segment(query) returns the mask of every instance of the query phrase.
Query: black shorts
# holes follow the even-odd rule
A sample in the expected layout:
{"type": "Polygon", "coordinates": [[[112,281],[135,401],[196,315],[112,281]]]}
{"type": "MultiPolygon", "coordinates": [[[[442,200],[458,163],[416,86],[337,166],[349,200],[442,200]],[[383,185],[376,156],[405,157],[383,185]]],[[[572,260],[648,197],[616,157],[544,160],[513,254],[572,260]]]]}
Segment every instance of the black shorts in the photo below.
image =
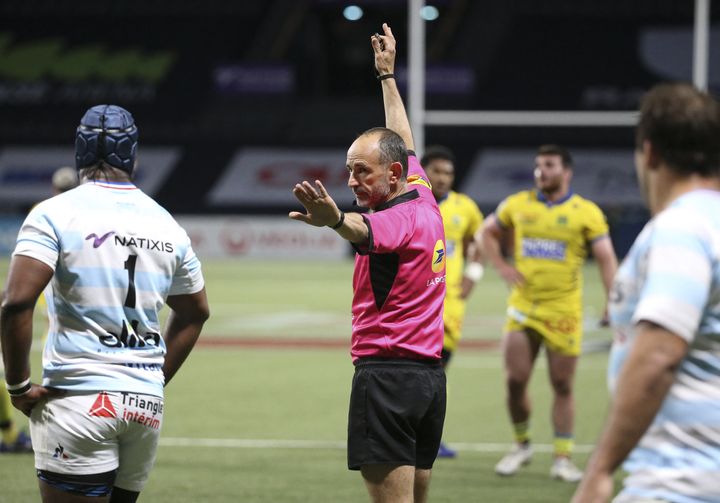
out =
{"type": "Polygon", "coordinates": [[[441,440],[446,408],[446,377],[440,361],[428,363],[409,360],[383,360],[361,359],[356,364],[350,401],[348,431],[348,468],[356,471],[364,465],[377,464],[410,465],[422,469],[432,468],[441,440]]]}

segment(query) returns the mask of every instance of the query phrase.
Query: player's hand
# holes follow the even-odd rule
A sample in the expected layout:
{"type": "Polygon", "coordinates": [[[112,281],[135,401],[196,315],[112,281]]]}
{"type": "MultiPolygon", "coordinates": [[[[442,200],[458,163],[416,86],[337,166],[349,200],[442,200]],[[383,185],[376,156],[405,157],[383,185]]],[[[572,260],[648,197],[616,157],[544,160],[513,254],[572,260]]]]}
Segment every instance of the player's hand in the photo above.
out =
{"type": "Polygon", "coordinates": [[[467,299],[475,286],[475,282],[464,275],[461,281],[461,287],[460,298],[463,300],[467,299]]]}
{"type": "Polygon", "coordinates": [[[22,412],[25,416],[30,417],[30,414],[34,406],[41,400],[62,394],[61,390],[55,390],[38,385],[32,384],[30,390],[25,394],[18,396],[11,396],[11,402],[14,407],[22,412]]]}
{"type": "Polygon", "coordinates": [[[599,320],[598,325],[603,328],[609,327],[610,325],[610,321],[607,307],[606,307],[603,314],[602,318],[599,320]]]}
{"type": "Polygon", "coordinates": [[[396,55],[396,41],[389,26],[385,23],[382,24],[383,34],[375,34],[371,36],[371,44],[373,49],[375,61],[375,68],[379,75],[393,74],[396,55]]]}
{"type": "Polygon", "coordinates": [[[614,487],[613,479],[611,474],[589,474],[586,472],[570,503],[605,503],[609,501],[612,496],[614,487]]]}
{"type": "Polygon", "coordinates": [[[524,277],[514,266],[507,265],[498,271],[501,276],[509,287],[519,287],[524,286],[526,282],[524,277]]]}
{"type": "Polygon", "coordinates": [[[300,203],[307,209],[305,214],[294,211],[289,213],[289,218],[307,223],[308,224],[319,227],[326,226],[332,226],[338,223],[341,213],[333,199],[329,195],[327,191],[319,180],[316,180],[314,188],[307,180],[298,184],[293,188],[293,193],[300,203]]]}

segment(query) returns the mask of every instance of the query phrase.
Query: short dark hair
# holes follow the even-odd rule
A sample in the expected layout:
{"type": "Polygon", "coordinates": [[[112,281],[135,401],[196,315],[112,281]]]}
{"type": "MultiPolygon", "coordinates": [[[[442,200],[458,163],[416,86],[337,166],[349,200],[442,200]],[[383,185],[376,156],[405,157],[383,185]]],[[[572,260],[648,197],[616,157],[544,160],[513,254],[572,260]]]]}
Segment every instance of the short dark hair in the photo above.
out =
{"type": "Polygon", "coordinates": [[[568,150],[561,146],[554,144],[544,144],[539,147],[537,151],[537,155],[556,155],[561,157],[562,164],[566,168],[573,168],[573,160],[568,150]]]}
{"type": "Polygon", "coordinates": [[[408,170],[408,154],[407,147],[401,136],[389,128],[381,127],[375,127],[365,131],[358,136],[358,138],[375,134],[379,135],[378,143],[379,151],[379,160],[383,163],[400,162],[402,166],[402,179],[406,178],[408,170]]]}
{"type": "Polygon", "coordinates": [[[450,149],[446,147],[438,145],[434,145],[426,148],[425,152],[420,161],[421,166],[424,168],[428,166],[431,163],[436,160],[443,160],[448,161],[454,165],[455,163],[455,157],[450,149]]]}
{"type": "Polygon", "coordinates": [[[718,174],[720,167],[720,106],[715,98],[686,83],[667,83],[655,86],[643,97],[640,109],[640,116],[636,132],[636,147],[641,148],[644,141],[649,141],[656,152],[672,170],[687,175],[695,173],[705,176],[718,174]]]}

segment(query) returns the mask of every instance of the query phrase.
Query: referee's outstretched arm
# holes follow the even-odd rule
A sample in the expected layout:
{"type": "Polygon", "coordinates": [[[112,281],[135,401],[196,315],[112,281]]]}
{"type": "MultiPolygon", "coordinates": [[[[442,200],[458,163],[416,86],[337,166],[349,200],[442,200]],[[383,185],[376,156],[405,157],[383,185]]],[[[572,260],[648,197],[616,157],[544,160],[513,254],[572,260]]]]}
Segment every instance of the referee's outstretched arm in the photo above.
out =
{"type": "Polygon", "coordinates": [[[374,34],[371,38],[375,59],[375,67],[382,85],[386,123],[386,127],[394,131],[401,136],[406,145],[408,150],[414,150],[414,143],[408,117],[394,77],[394,70],[396,54],[396,41],[389,26],[383,22],[384,35],[374,34]]]}

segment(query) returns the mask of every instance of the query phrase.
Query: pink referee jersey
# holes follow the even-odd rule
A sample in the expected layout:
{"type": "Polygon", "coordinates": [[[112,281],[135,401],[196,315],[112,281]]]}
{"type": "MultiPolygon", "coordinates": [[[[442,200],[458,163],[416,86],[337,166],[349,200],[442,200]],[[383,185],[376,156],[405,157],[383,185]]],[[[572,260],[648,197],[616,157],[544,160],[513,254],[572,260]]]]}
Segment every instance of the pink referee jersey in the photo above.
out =
{"type": "Polygon", "coordinates": [[[357,253],[353,278],[352,335],[351,353],[353,361],[365,357],[378,357],[416,359],[440,359],[443,340],[443,304],[445,293],[445,242],[442,218],[423,169],[414,153],[410,153],[408,161],[408,191],[401,195],[375,208],[374,212],[363,216],[369,228],[368,242],[353,245],[357,253]]]}

